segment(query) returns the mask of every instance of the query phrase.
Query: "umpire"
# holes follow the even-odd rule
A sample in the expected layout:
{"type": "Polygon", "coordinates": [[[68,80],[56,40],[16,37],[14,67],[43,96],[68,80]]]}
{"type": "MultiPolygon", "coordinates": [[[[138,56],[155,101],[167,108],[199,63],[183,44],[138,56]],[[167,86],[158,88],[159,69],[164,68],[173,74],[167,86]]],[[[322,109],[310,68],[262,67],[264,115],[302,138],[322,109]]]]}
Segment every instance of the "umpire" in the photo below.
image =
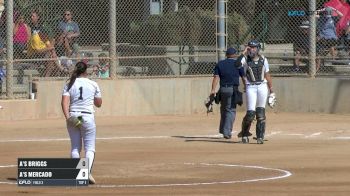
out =
{"type": "Polygon", "coordinates": [[[220,110],[221,116],[219,128],[219,132],[223,135],[225,139],[230,139],[232,135],[232,129],[236,114],[236,105],[240,100],[238,95],[239,77],[241,77],[244,84],[244,80],[243,78],[244,74],[244,70],[240,63],[236,63],[237,51],[235,48],[228,48],[226,52],[226,59],[218,62],[214,69],[214,74],[213,78],[212,83],[211,95],[216,93],[216,86],[220,80],[220,87],[219,91],[216,96],[219,96],[221,104],[220,110]]]}

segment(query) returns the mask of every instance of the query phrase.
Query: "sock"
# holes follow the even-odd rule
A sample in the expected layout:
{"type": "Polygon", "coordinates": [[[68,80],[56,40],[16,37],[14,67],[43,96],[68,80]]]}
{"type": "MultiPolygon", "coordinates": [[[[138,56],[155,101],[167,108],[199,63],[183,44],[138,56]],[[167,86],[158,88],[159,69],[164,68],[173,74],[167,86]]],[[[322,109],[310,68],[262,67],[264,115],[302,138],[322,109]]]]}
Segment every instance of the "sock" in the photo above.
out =
{"type": "Polygon", "coordinates": [[[80,151],[79,153],[78,149],[73,149],[71,152],[71,158],[80,158],[80,151]]]}
{"type": "Polygon", "coordinates": [[[93,163],[94,162],[95,152],[91,151],[87,151],[86,154],[86,158],[88,158],[89,164],[89,172],[91,175],[93,163]]]}

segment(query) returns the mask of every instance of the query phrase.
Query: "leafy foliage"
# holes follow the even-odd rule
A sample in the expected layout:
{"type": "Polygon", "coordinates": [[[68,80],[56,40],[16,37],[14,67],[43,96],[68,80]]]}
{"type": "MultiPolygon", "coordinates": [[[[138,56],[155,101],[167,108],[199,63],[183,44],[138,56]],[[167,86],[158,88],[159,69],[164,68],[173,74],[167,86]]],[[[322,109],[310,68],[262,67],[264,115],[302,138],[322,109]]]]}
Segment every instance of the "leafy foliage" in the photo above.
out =
{"type": "MultiPolygon", "coordinates": [[[[188,7],[185,6],[177,12],[171,12],[160,15],[155,15],[149,16],[147,20],[143,22],[134,21],[130,23],[130,36],[134,39],[130,39],[131,42],[143,45],[187,45],[191,46],[198,45],[215,45],[216,41],[216,23],[215,10],[203,10],[199,8],[193,11],[188,7]]],[[[229,13],[228,22],[227,20],[228,28],[227,30],[228,34],[229,45],[236,44],[242,35],[247,31],[248,27],[243,17],[235,12],[233,13],[229,13]]]]}
{"type": "Polygon", "coordinates": [[[241,44],[240,41],[244,43],[248,42],[249,37],[250,39],[249,33],[247,34],[248,28],[248,26],[243,17],[236,12],[234,12],[228,14],[227,30],[228,34],[228,46],[236,46],[237,44],[241,44]],[[247,35],[248,36],[244,37],[243,37],[243,35],[247,35]]]}

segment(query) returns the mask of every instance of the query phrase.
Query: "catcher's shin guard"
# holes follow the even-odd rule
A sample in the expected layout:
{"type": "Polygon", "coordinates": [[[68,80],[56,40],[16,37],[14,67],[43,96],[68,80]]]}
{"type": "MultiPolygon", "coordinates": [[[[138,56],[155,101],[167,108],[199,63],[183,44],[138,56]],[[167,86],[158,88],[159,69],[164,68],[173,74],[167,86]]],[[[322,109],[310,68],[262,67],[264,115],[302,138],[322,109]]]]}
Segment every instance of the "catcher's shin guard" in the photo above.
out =
{"type": "Polygon", "coordinates": [[[256,108],[256,116],[257,120],[256,129],[256,137],[259,138],[264,139],[265,130],[266,120],[265,122],[266,118],[265,113],[265,108],[261,107],[257,107],[259,108],[256,108]]]}
{"type": "Polygon", "coordinates": [[[249,136],[249,132],[251,124],[254,119],[255,115],[255,111],[249,110],[248,110],[244,118],[243,117],[242,126],[242,136],[245,137],[249,136]]]}

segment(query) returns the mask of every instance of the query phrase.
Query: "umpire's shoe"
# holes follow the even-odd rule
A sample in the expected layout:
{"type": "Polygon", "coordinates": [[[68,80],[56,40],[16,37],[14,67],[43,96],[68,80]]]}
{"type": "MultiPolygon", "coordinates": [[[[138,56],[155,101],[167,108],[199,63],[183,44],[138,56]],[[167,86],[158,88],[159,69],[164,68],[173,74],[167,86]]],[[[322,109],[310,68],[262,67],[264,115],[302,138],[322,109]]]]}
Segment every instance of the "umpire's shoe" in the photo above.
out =
{"type": "Polygon", "coordinates": [[[96,182],[92,175],[90,173],[89,178],[89,184],[96,184],[96,182]]]}
{"type": "MultiPolygon", "coordinates": [[[[243,137],[243,131],[239,132],[237,136],[239,137],[243,137]]],[[[253,133],[248,132],[247,135],[248,137],[253,135],[251,134],[253,133]]]]}
{"type": "Polygon", "coordinates": [[[249,138],[247,136],[243,136],[245,137],[242,137],[242,143],[249,143],[249,138]]]}

